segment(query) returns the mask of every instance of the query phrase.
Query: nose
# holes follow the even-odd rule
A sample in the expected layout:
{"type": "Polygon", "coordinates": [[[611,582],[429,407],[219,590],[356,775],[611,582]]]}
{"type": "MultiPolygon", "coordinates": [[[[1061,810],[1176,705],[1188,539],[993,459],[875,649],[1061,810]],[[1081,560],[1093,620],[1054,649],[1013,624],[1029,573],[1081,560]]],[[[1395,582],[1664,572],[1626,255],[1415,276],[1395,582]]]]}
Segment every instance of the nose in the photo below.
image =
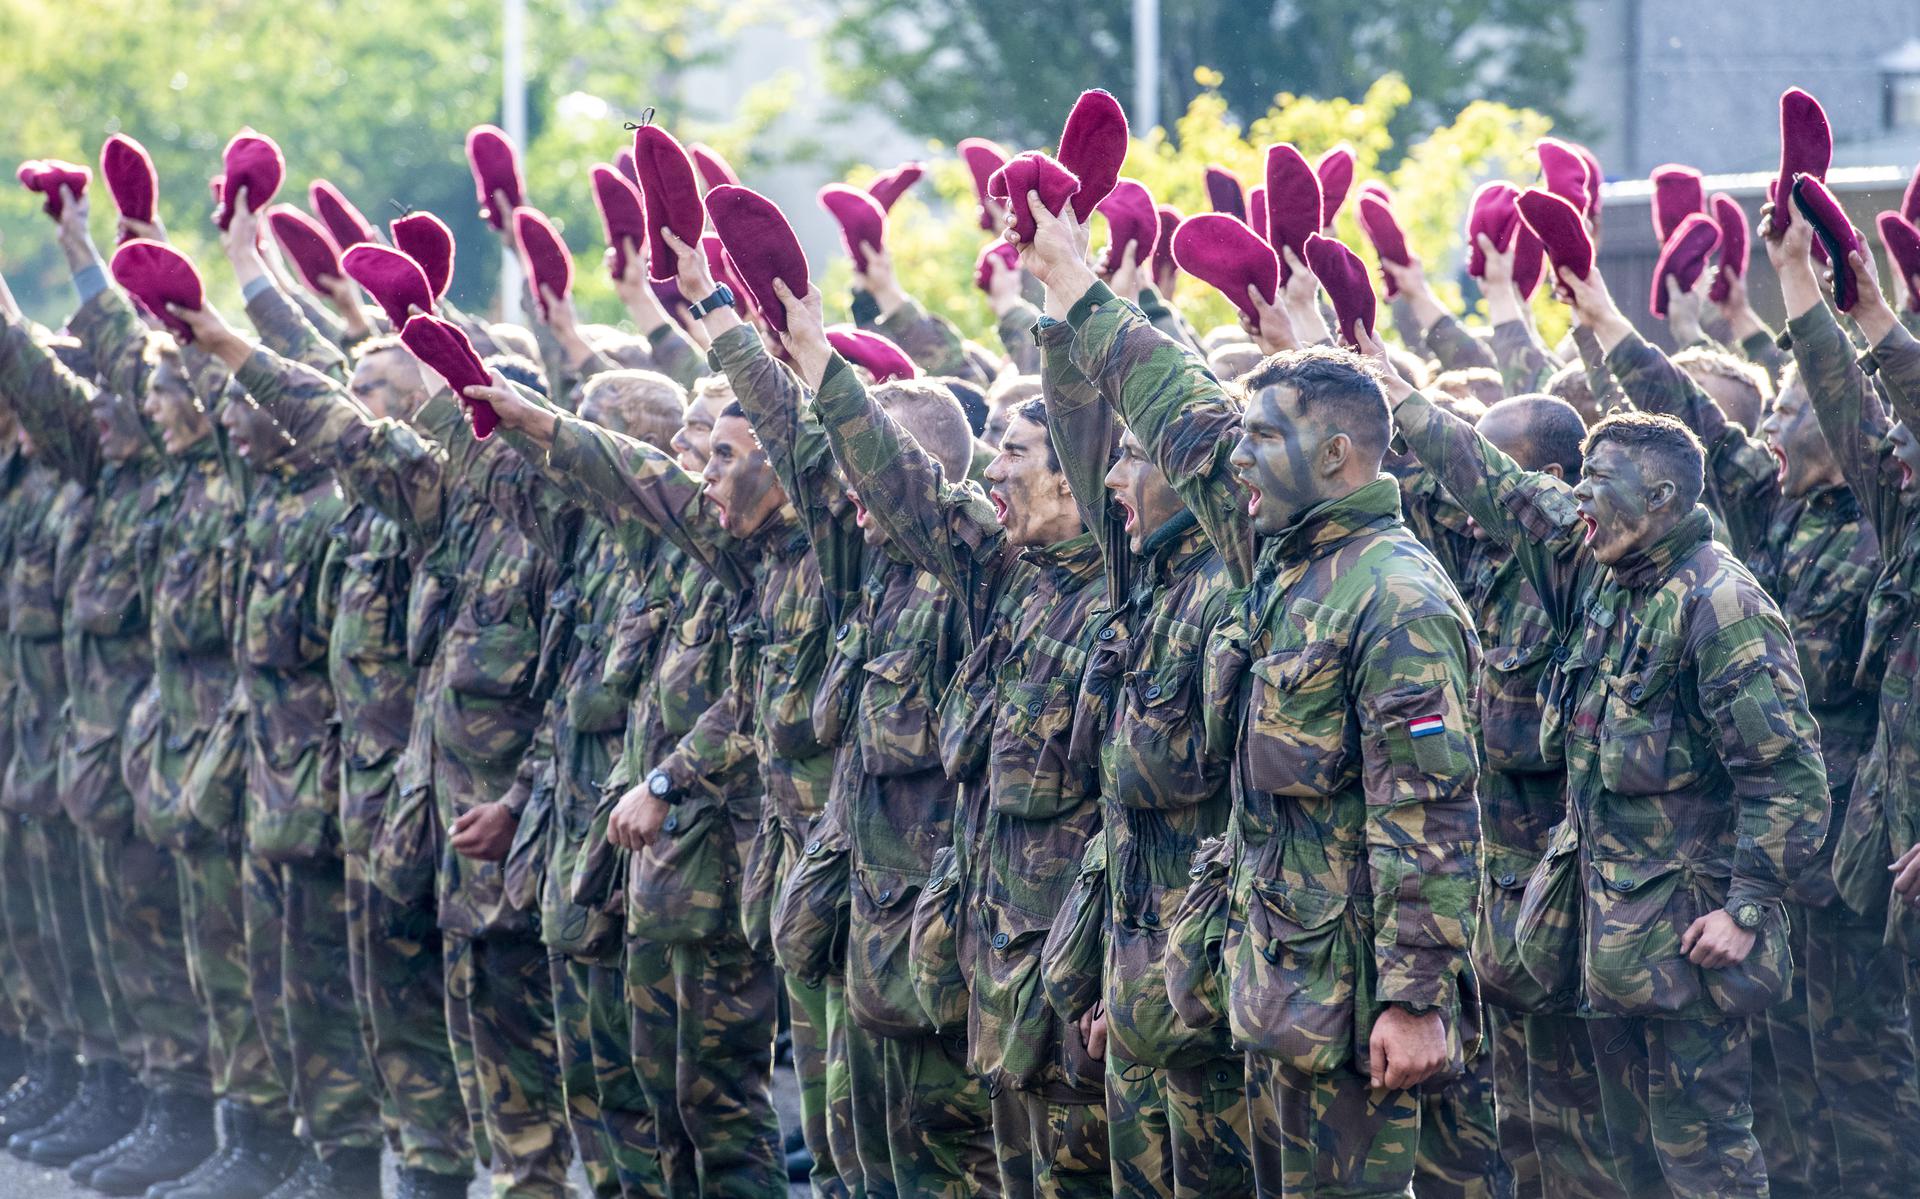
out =
{"type": "Polygon", "coordinates": [[[1124,462],[1116,462],[1104,476],[1103,483],[1105,489],[1118,493],[1123,490],[1125,485],[1122,475],[1124,462]]]}
{"type": "Polygon", "coordinates": [[[1252,465],[1253,459],[1246,436],[1242,436],[1235,444],[1229,459],[1231,465],[1239,469],[1244,469],[1252,465]]]}
{"type": "Polygon", "coordinates": [[[1584,501],[1592,498],[1593,492],[1589,482],[1583,477],[1574,487],[1572,493],[1576,501],[1584,501]]]}
{"type": "Polygon", "coordinates": [[[996,454],[982,473],[989,482],[999,482],[1004,480],[1005,474],[1003,463],[1003,456],[996,454]]]}

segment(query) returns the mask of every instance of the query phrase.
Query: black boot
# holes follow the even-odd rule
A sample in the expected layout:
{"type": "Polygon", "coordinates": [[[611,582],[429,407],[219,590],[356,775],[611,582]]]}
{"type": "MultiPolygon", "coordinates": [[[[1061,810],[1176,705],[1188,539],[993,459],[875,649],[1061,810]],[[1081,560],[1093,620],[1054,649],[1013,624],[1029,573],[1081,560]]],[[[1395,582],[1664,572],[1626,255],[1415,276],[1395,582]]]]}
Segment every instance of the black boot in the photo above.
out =
{"type": "Polygon", "coordinates": [[[112,1196],[139,1196],[155,1183],[184,1176],[215,1150],[211,1103],[206,1097],[175,1091],[160,1091],[150,1094],[144,1128],[150,1131],[123,1151],[95,1168],[87,1182],[93,1189],[112,1196]]]}
{"type": "Polygon", "coordinates": [[[147,1199],[258,1199],[289,1179],[305,1161],[312,1160],[312,1154],[292,1135],[290,1127],[285,1121],[272,1121],[263,1113],[230,1100],[220,1102],[220,1116],[224,1137],[221,1150],[176,1183],[157,1183],[147,1191],[147,1199]]]}
{"type": "Polygon", "coordinates": [[[4,1092],[14,1082],[25,1074],[28,1063],[28,1056],[25,1044],[20,1037],[9,1035],[0,1035],[0,1092],[4,1092]]]}
{"type": "Polygon", "coordinates": [[[65,1168],[80,1157],[111,1145],[133,1130],[141,1121],[145,1093],[125,1066],[117,1062],[104,1062],[87,1066],[75,1097],[61,1117],[35,1131],[32,1140],[25,1145],[23,1156],[35,1164],[65,1168]]]}
{"type": "Polygon", "coordinates": [[[278,1186],[266,1194],[265,1199],[306,1199],[323,1170],[322,1164],[311,1146],[303,1146],[301,1160],[297,1169],[278,1186]]]}
{"type": "Polygon", "coordinates": [[[442,1174],[418,1169],[402,1167],[398,1172],[398,1185],[393,1199],[466,1199],[472,1179],[469,1175],[442,1174]]]}
{"type": "Polygon", "coordinates": [[[325,1158],[315,1158],[316,1166],[308,1172],[308,1180],[303,1186],[290,1190],[295,1184],[290,1183],[272,1193],[268,1199],[381,1199],[380,1146],[337,1148],[325,1158]]]}
{"type": "Polygon", "coordinates": [[[71,1099],[79,1081],[79,1068],[72,1054],[64,1051],[48,1051],[38,1054],[25,1075],[16,1082],[0,1105],[0,1140],[44,1124],[63,1109],[71,1099]]]}
{"type": "Polygon", "coordinates": [[[132,1130],[111,1145],[76,1159],[67,1169],[68,1176],[76,1182],[86,1185],[96,1169],[118,1156],[137,1150],[155,1132],[153,1096],[150,1092],[142,1119],[132,1130]]]}

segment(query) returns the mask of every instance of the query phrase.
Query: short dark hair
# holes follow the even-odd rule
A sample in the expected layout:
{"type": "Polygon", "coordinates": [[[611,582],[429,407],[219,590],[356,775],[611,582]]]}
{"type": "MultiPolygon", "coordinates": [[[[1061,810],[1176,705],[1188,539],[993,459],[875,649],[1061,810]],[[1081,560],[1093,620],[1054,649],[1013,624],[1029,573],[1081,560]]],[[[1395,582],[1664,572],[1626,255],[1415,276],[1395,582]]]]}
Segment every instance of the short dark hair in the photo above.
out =
{"type": "Polygon", "coordinates": [[[977,436],[984,430],[988,411],[985,391],[978,385],[968,380],[952,376],[933,377],[926,381],[944,387],[958,401],[973,435],[977,436]]]}
{"type": "Polygon", "coordinates": [[[1529,470],[1542,470],[1551,465],[1559,465],[1568,480],[1578,478],[1584,459],[1582,445],[1588,432],[1585,421],[1571,404],[1564,400],[1547,394],[1532,393],[1508,398],[1491,407],[1486,414],[1513,412],[1527,431],[1527,441],[1532,460],[1520,464],[1529,470]]]}
{"type": "Polygon", "coordinates": [[[744,420],[748,418],[743,406],[739,400],[735,399],[722,408],[717,415],[715,419],[734,418],[744,420]]]}
{"type": "Polygon", "coordinates": [[[1049,431],[1045,400],[1040,396],[1021,401],[1013,410],[1013,415],[1038,425],[1049,434],[1046,438],[1048,468],[1056,473],[1063,469],[1049,431]]]}
{"type": "Polygon", "coordinates": [[[1699,439],[1685,424],[1670,416],[1639,411],[1627,411],[1614,414],[1601,421],[1588,433],[1582,446],[1583,453],[1590,458],[1600,445],[1610,442],[1620,445],[1654,477],[1673,482],[1686,505],[1697,503],[1704,489],[1705,451],[1699,439]]]}
{"type": "Polygon", "coordinates": [[[1545,392],[1574,406],[1576,410],[1593,407],[1594,399],[1591,389],[1591,382],[1583,362],[1576,359],[1555,371],[1549,378],[1544,387],[1545,392]]]}
{"type": "Polygon", "coordinates": [[[1320,420],[1330,429],[1346,434],[1356,447],[1377,458],[1383,456],[1391,437],[1391,419],[1385,393],[1372,366],[1363,357],[1325,345],[1283,352],[1270,357],[1240,382],[1249,398],[1270,387],[1287,386],[1296,390],[1301,416],[1320,420]]]}
{"type": "Polygon", "coordinates": [[[509,381],[534,391],[544,398],[549,396],[546,380],[540,365],[518,354],[502,353],[489,356],[485,359],[485,365],[491,369],[496,370],[509,381]]]}
{"type": "Polygon", "coordinates": [[[375,354],[393,350],[407,350],[406,346],[398,334],[379,334],[361,341],[352,346],[350,351],[352,359],[356,363],[375,354]]]}

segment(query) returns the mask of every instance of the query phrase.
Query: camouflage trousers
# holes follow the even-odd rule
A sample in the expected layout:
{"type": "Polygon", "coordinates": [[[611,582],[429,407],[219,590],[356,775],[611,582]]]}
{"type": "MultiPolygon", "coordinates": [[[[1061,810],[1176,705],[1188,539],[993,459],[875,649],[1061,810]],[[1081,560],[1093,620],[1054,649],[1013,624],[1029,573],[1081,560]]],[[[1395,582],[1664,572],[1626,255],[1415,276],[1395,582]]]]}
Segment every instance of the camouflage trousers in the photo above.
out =
{"type": "Polygon", "coordinates": [[[206,1022],[212,1094],[283,1119],[289,1094],[271,1057],[252,1004],[242,888],[242,858],[239,849],[222,839],[175,853],[187,963],[206,1022]]]}
{"type": "Polygon", "coordinates": [[[367,1055],[375,1070],[382,1123],[403,1167],[438,1174],[472,1176],[477,1155],[447,1036],[441,937],[432,905],[401,905],[371,884],[364,859],[349,854],[346,860],[347,926],[350,973],[367,1055]]]}
{"type": "Polygon", "coordinates": [[[1672,1194],[1677,1199],[1768,1195],[1766,1168],[1753,1130],[1752,1087],[1752,1040],[1747,1019],[1687,1020],[1605,1018],[1589,1021],[1602,1100],[1616,1172],[1623,1189],[1632,1196],[1672,1194]]]}
{"type": "Polygon", "coordinates": [[[23,843],[32,899],[30,940],[44,958],[44,972],[37,972],[31,981],[46,1018],[45,1045],[52,1050],[82,1054],[89,1060],[106,1060],[119,1057],[107,1001],[94,968],[85,913],[87,908],[84,857],[77,831],[63,815],[43,820],[29,818],[16,828],[23,843]]]}
{"type": "MultiPolygon", "coordinates": [[[[4,981],[5,996],[0,1008],[8,1017],[4,1031],[34,1048],[55,1047],[55,1031],[63,1025],[56,975],[60,969],[56,944],[48,940],[40,926],[35,898],[34,842],[39,833],[31,819],[11,812],[0,814],[0,928],[5,940],[4,981]]],[[[69,1028],[67,1049],[74,1049],[69,1028]]]]}
{"type": "Polygon", "coordinates": [[[376,1076],[368,1056],[351,980],[344,862],[336,857],[276,863],[247,854],[243,860],[245,936],[252,1005],[274,1066],[288,1092],[298,1135],[324,1159],[341,1149],[377,1146],[382,1139],[376,1076]]]}
{"type": "MultiPolygon", "coordinates": [[[[1589,1021],[1570,1015],[1539,1013],[1514,1017],[1492,1008],[1502,1035],[1495,1041],[1496,1085],[1501,1061],[1512,1050],[1506,1027],[1517,1027],[1522,1035],[1519,1047],[1526,1075],[1525,1108],[1521,1114],[1536,1157],[1538,1192],[1554,1199],[1625,1199],[1625,1194],[1615,1176],[1609,1132],[1602,1109],[1589,1021]]],[[[1504,1152],[1509,1125],[1503,1110],[1499,1128],[1504,1152]]]]}
{"type": "Polygon", "coordinates": [[[856,1142],[846,1035],[849,1022],[843,983],[833,978],[813,987],[783,975],[789,1004],[794,1068],[799,1082],[802,1133],[814,1160],[810,1183],[814,1199],[853,1199],[865,1193],[856,1142]]]}
{"type": "Polygon", "coordinates": [[[1415,1194],[1424,1199],[1509,1199],[1512,1179],[1499,1153],[1490,1056],[1484,1052],[1471,1059],[1464,1075],[1408,1089],[1374,1090],[1352,1061],[1326,1073],[1310,1074],[1257,1052],[1246,1058],[1255,1173],[1260,1195],[1310,1196],[1314,1199],[1360,1199],[1415,1194]]]}
{"type": "Polygon", "coordinates": [[[1113,1193],[1110,1161],[1109,1128],[1104,1103],[1054,1099],[1047,1092],[1003,1087],[991,1095],[993,1134],[1001,1175],[1002,1190],[1007,1199],[1100,1199],[1113,1193]]]}
{"type": "Polygon", "coordinates": [[[1911,1195],[1920,1172],[1920,1081],[1906,999],[1905,961],[1883,945],[1883,919],[1862,920],[1837,902],[1827,907],[1791,907],[1796,979],[1789,998],[1756,1020],[1754,1123],[1774,1199],[1842,1194],[1870,1199],[1911,1195]]]}
{"type": "Polygon", "coordinates": [[[490,1152],[493,1199],[560,1199],[570,1193],[566,1177],[573,1157],[564,1099],[555,1069],[558,1052],[554,1028],[552,982],[545,947],[532,937],[509,935],[469,938],[448,934],[443,941],[448,1032],[457,1060],[464,1052],[473,1064],[471,1088],[465,1098],[471,1115],[477,1108],[490,1152]]]}
{"type": "Polygon", "coordinates": [[[780,1132],[771,1097],[772,1046],[780,982],[770,957],[754,954],[738,934],[725,932],[698,944],[669,944],[628,940],[625,961],[627,1003],[632,1013],[632,1062],[655,1119],[664,1194],[671,1199],[786,1199],[787,1184],[780,1152],[780,1132]]]}
{"type": "Polygon", "coordinates": [[[1224,1058],[1190,1067],[1160,1069],[1121,1061],[1110,1049],[1106,1059],[1106,1108],[1110,1132],[1112,1187],[1114,1195],[1156,1196],[1160,1199],[1233,1199],[1250,1194],[1254,1187],[1243,1056],[1224,1058]]]}
{"type": "Polygon", "coordinates": [[[896,1196],[958,1199],[997,1191],[999,1182],[992,1137],[990,1106],[984,1084],[966,1070],[964,1038],[934,1036],[883,1038],[850,1021],[847,1031],[856,1140],[864,1192],[871,1199],[891,1199],[896,1196]]]}
{"type": "Polygon", "coordinates": [[[657,1139],[652,1114],[632,1063],[630,1023],[619,964],[587,961],[556,951],[549,958],[562,1086],[573,1139],[593,1194],[604,1199],[649,1199],[662,1193],[657,1139]]]}
{"type": "Polygon", "coordinates": [[[89,942],[96,972],[108,1001],[108,1015],[124,1058],[147,1088],[210,1096],[207,1025],[190,981],[182,926],[178,877],[171,855],[129,830],[118,836],[81,835],[86,872],[83,890],[89,942]]]}

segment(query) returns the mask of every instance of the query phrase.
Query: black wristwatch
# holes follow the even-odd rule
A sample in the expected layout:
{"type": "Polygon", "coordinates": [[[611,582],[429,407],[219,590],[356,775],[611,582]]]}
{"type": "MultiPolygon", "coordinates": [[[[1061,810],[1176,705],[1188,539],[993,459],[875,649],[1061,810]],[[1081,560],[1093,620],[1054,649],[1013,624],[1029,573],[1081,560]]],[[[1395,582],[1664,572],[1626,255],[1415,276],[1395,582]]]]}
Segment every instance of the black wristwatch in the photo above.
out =
{"type": "Polygon", "coordinates": [[[689,310],[692,317],[697,320],[723,307],[736,307],[736,296],[726,284],[720,283],[710,295],[691,306],[689,310]]]}
{"type": "Polygon", "coordinates": [[[1402,1001],[1398,1001],[1397,1005],[1411,1016],[1422,1017],[1438,1011],[1438,1005],[1429,1003],[1421,1003],[1402,1001]]]}
{"type": "Polygon", "coordinates": [[[1765,923],[1767,912],[1766,908],[1758,902],[1746,900],[1729,906],[1727,910],[1739,927],[1750,932],[1758,930],[1765,923]]]}
{"type": "Polygon", "coordinates": [[[649,794],[670,805],[676,803],[679,797],[670,777],[664,770],[656,769],[647,776],[645,781],[649,794]]]}

